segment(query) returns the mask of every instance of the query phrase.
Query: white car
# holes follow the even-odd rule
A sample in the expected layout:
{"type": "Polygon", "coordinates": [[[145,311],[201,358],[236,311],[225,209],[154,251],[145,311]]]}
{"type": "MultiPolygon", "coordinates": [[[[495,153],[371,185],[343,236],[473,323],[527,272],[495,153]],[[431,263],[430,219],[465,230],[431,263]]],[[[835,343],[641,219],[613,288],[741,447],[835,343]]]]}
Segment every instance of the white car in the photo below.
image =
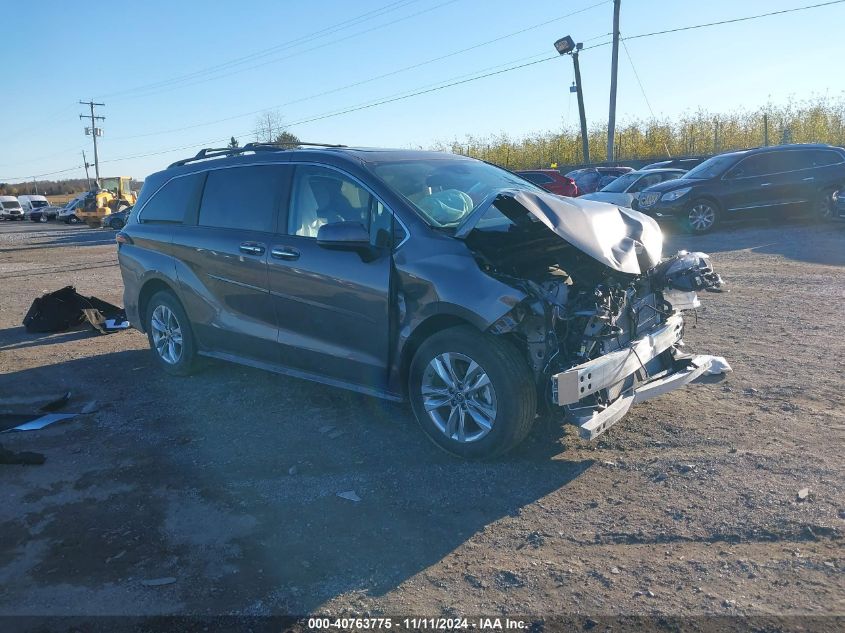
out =
{"type": "Polygon", "coordinates": [[[682,169],[667,168],[635,171],[624,174],[607,185],[599,191],[581,196],[581,199],[598,201],[636,209],[636,200],[639,193],[648,187],[666,181],[680,178],[687,171],[682,169]]]}
{"type": "Polygon", "coordinates": [[[24,212],[17,198],[13,196],[0,196],[0,219],[7,220],[24,220],[24,212]]]}

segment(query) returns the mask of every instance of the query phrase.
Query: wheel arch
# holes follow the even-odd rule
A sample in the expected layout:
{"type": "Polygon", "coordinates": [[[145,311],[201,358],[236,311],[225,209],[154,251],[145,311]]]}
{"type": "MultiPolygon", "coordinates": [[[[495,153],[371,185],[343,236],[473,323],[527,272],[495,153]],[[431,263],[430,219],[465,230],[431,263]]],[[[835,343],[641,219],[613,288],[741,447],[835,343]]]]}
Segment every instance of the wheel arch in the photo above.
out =
{"type": "Polygon", "coordinates": [[[399,367],[402,395],[407,398],[407,385],[411,362],[419,347],[434,334],[453,327],[468,325],[482,331],[468,319],[451,313],[439,313],[426,318],[413,330],[401,349],[399,367]]]}
{"type": "Polygon", "coordinates": [[[725,208],[719,199],[714,195],[710,193],[703,193],[693,196],[687,206],[688,211],[697,201],[706,201],[713,204],[716,208],[717,212],[723,213],[725,208]]]}
{"type": "Polygon", "coordinates": [[[145,328],[145,319],[147,311],[147,307],[151,298],[159,291],[166,291],[173,295],[176,300],[179,301],[178,295],[170,284],[157,276],[146,281],[143,285],[139,293],[138,306],[138,311],[141,327],[145,328]]]}

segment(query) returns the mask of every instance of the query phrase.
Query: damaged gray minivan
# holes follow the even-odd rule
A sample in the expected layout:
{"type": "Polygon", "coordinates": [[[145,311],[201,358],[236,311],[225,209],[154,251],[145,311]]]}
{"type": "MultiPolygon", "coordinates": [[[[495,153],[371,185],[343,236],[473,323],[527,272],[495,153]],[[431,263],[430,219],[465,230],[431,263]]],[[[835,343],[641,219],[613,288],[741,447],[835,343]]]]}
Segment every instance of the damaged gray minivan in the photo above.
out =
{"type": "Polygon", "coordinates": [[[223,359],[394,400],[409,400],[422,429],[439,447],[465,458],[494,457],[524,440],[538,414],[556,412],[592,439],[621,419],[633,404],[680,387],[706,372],[718,373],[728,368],[723,359],[687,353],[683,345],[683,311],[699,306],[696,291],[720,291],[722,282],[704,253],[680,253],[662,260],[662,233],[653,219],[626,208],[552,195],[514,174],[481,161],[445,153],[318,146],[286,148],[253,143],[241,148],[203,151],[148,177],[124,229],[117,235],[127,314],[133,326],[146,333],[158,365],[172,375],[193,372],[201,356],[223,359]]]}

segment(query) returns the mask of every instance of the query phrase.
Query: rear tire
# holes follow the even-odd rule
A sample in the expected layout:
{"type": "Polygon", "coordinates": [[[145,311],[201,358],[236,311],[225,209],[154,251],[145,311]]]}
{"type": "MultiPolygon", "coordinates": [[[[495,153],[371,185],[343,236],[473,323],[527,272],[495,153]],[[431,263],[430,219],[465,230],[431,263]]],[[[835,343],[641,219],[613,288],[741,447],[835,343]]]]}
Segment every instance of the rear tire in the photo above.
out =
{"type": "Polygon", "coordinates": [[[470,326],[457,326],[437,333],[424,342],[417,351],[411,363],[408,382],[409,396],[415,416],[426,435],[443,450],[464,459],[484,459],[496,457],[516,447],[529,433],[537,413],[537,394],[532,375],[525,359],[511,343],[504,339],[482,333],[470,326]]]}
{"type": "Polygon", "coordinates": [[[688,232],[695,234],[705,234],[711,231],[718,224],[720,217],[720,211],[716,203],[708,199],[697,199],[690,203],[686,211],[686,215],[683,219],[683,223],[688,232]]]}
{"type": "Polygon", "coordinates": [[[167,373],[172,375],[185,376],[196,371],[198,363],[195,340],[189,319],[178,299],[170,291],[159,291],[148,301],[145,327],[152,353],[158,365],[167,373]]]}

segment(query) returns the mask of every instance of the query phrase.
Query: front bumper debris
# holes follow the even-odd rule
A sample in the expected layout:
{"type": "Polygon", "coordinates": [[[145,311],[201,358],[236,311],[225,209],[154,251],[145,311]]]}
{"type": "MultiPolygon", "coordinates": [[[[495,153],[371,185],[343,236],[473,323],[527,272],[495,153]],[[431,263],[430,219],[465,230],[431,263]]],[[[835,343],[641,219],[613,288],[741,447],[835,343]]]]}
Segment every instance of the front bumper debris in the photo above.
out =
{"type": "Polygon", "coordinates": [[[675,313],[661,326],[645,336],[632,342],[625,347],[552,376],[552,398],[556,404],[567,407],[567,414],[571,422],[578,426],[581,436],[587,439],[594,439],[624,417],[633,405],[664,394],[688,384],[705,373],[718,374],[731,370],[724,358],[705,355],[685,356],[667,361],[668,367],[652,378],[639,378],[635,375],[651,361],[680,343],[683,332],[683,317],[675,313]],[[612,402],[606,405],[578,405],[579,401],[597,392],[620,384],[633,376],[632,387],[624,391],[612,402]]]}

